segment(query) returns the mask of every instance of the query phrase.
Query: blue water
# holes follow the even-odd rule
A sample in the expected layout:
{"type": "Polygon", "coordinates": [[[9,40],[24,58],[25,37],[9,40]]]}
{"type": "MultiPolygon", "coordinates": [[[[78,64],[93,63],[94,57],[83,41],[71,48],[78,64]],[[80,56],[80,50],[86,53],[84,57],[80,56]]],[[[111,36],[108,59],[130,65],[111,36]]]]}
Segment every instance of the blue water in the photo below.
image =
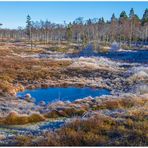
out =
{"type": "Polygon", "coordinates": [[[109,95],[110,93],[110,91],[106,89],[101,89],[85,88],[77,88],[73,87],[63,88],[58,87],[56,88],[41,88],[30,90],[26,90],[23,92],[18,92],[17,96],[24,97],[27,93],[31,94],[31,95],[34,99],[35,97],[36,103],[38,103],[43,100],[44,101],[47,103],[52,102],[59,101],[57,100],[66,101],[73,101],[77,99],[83,98],[89,96],[95,97],[98,96],[105,95],[109,95]]]}
{"type": "Polygon", "coordinates": [[[148,64],[148,50],[142,50],[126,51],[114,51],[106,53],[97,53],[93,52],[93,49],[88,49],[90,50],[89,52],[87,51],[83,52],[83,51],[78,54],[67,55],[69,56],[67,57],[73,57],[71,58],[77,57],[81,57],[81,56],[85,57],[89,57],[93,56],[98,57],[102,57],[109,58],[116,61],[126,62],[133,63],[148,64]]]}
{"type": "Polygon", "coordinates": [[[148,50],[141,50],[137,51],[126,51],[114,52],[110,52],[106,54],[101,53],[97,55],[100,56],[101,56],[109,58],[113,60],[121,61],[125,62],[136,63],[147,64],[148,62],[148,50]]]}

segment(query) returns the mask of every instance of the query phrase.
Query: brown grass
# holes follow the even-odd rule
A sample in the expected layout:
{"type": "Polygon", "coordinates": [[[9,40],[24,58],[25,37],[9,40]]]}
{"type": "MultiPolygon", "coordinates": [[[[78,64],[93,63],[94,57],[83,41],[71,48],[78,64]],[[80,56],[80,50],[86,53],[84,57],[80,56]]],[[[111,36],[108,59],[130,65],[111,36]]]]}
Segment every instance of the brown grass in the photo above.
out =
{"type": "MultiPolygon", "coordinates": [[[[148,143],[148,137],[147,133],[148,129],[148,120],[144,120],[144,122],[134,121],[130,119],[126,119],[124,122],[120,122],[107,117],[101,116],[97,117],[93,118],[92,118],[85,120],[76,119],[76,120],[69,123],[64,127],[53,133],[48,132],[44,134],[42,138],[35,137],[31,138],[34,139],[31,141],[36,141],[36,145],[39,146],[146,146],[148,143]]],[[[29,145],[34,145],[33,142],[30,142],[29,145]]],[[[19,142],[19,137],[17,140],[18,144],[19,142]]]]}
{"type": "Polygon", "coordinates": [[[140,98],[120,98],[118,99],[113,99],[103,100],[96,105],[97,106],[92,109],[94,110],[109,109],[109,110],[118,109],[128,109],[135,106],[142,106],[146,103],[147,103],[148,100],[143,98],[139,99],[140,98]]]}
{"type": "Polygon", "coordinates": [[[52,110],[48,113],[44,115],[46,118],[50,118],[65,117],[69,117],[78,116],[82,116],[83,114],[86,110],[82,109],[68,108],[63,108],[63,109],[58,111],[56,110],[52,110]]]}
{"type": "MultiPolygon", "coordinates": [[[[71,63],[68,61],[59,61],[42,59],[38,59],[24,58],[12,55],[12,53],[8,51],[10,50],[11,52],[12,48],[5,49],[1,48],[0,50],[7,52],[1,52],[5,54],[6,55],[1,54],[0,57],[0,89],[4,92],[12,93],[11,92],[12,89],[16,87],[16,84],[20,83],[23,85],[31,84],[34,82],[39,82],[44,81],[47,79],[49,80],[54,78],[55,76],[57,78],[63,69],[63,68],[68,66],[71,63]]],[[[21,52],[27,51],[24,49],[18,49],[21,52]]],[[[13,53],[16,49],[17,51],[17,47],[15,47],[15,50],[13,48],[13,53]]]]}
{"type": "Polygon", "coordinates": [[[42,115],[35,113],[28,116],[29,115],[19,115],[15,112],[11,112],[7,117],[1,119],[0,122],[1,125],[20,125],[24,124],[37,122],[44,121],[45,119],[42,115]]]}
{"type": "MultiPolygon", "coordinates": [[[[136,98],[125,98],[113,100],[112,99],[108,100],[103,100],[100,104],[104,105],[105,109],[116,109],[121,108],[127,111],[123,114],[118,114],[116,118],[110,117],[112,116],[107,116],[100,113],[96,115],[90,116],[89,118],[83,119],[79,117],[79,118],[74,119],[69,123],[66,124],[66,125],[54,132],[48,132],[44,134],[40,138],[35,136],[31,139],[34,139],[28,144],[30,145],[34,145],[33,141],[36,141],[36,145],[39,146],[147,146],[148,144],[148,112],[148,108],[147,99],[143,97],[139,98],[134,97],[136,98]],[[110,104],[111,106],[108,105],[110,104]]],[[[16,141],[19,143],[19,140],[16,141]]],[[[101,110],[101,108],[98,109],[101,110]]]]}
{"type": "MultiPolygon", "coordinates": [[[[17,136],[16,139],[18,145],[35,146],[148,146],[148,103],[146,98],[120,98],[118,99],[111,99],[94,102],[93,101],[93,105],[89,105],[89,107],[85,107],[85,100],[83,103],[84,109],[66,108],[59,111],[53,110],[44,116],[39,114],[25,115],[21,116],[14,112],[10,113],[6,118],[0,118],[0,125],[24,124],[36,122],[43,121],[47,118],[68,117],[82,116],[85,111],[91,110],[100,111],[106,109],[111,110],[121,109],[126,112],[123,114],[117,114],[116,118],[99,114],[95,116],[91,117],[87,119],[83,119],[79,118],[67,124],[63,127],[54,132],[48,132],[39,136],[17,136]]],[[[63,76],[63,72],[66,67],[71,63],[68,61],[40,60],[37,59],[23,58],[17,56],[13,56],[12,53],[14,52],[19,54],[23,52],[22,48],[14,46],[15,47],[0,48],[0,89],[5,92],[12,93],[20,89],[22,85],[33,84],[33,82],[42,82],[46,79],[58,79],[63,76]],[[20,84],[19,88],[16,84],[20,84]]],[[[90,73],[79,70],[70,70],[65,74],[73,76],[82,72],[89,77],[90,73]]],[[[41,51],[30,51],[30,49],[24,49],[24,52],[30,53],[43,52],[41,51]]]]}

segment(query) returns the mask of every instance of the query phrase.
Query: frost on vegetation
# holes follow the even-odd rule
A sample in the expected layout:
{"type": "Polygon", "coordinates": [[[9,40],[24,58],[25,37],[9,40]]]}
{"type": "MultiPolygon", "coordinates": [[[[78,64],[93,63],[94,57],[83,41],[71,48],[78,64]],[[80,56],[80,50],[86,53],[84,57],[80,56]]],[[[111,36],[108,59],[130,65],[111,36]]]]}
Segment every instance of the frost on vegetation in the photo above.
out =
{"type": "Polygon", "coordinates": [[[139,80],[141,80],[148,79],[148,67],[135,67],[131,69],[130,70],[132,74],[129,78],[129,79],[134,81],[139,80]]]}
{"type": "Polygon", "coordinates": [[[148,85],[144,84],[143,85],[141,84],[142,85],[139,84],[137,85],[136,85],[132,88],[132,92],[139,95],[148,94],[148,85]]]}
{"type": "Polygon", "coordinates": [[[136,80],[134,81],[139,80],[145,80],[143,79],[148,78],[148,74],[143,71],[140,71],[134,74],[129,78],[132,80],[136,80]]]}
{"type": "Polygon", "coordinates": [[[148,67],[140,66],[139,67],[135,67],[131,68],[131,70],[134,74],[135,73],[139,71],[143,71],[147,73],[148,75],[148,67]]]}
{"type": "Polygon", "coordinates": [[[87,58],[81,57],[77,59],[73,59],[73,64],[69,66],[75,68],[81,67],[80,68],[98,69],[103,68],[108,68],[114,70],[120,69],[119,68],[119,63],[113,61],[108,59],[109,58],[101,58],[103,57],[98,58],[92,57],[94,58],[87,58]]]}

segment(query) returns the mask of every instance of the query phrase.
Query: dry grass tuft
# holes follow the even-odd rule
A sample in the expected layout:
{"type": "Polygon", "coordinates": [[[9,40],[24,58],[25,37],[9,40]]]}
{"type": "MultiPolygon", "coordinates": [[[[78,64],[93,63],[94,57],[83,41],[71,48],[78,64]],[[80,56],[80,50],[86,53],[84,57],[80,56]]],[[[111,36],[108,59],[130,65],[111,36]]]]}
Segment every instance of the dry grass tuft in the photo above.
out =
{"type": "Polygon", "coordinates": [[[46,119],[41,115],[36,113],[29,115],[31,116],[23,115],[19,115],[19,114],[15,112],[11,112],[7,117],[1,119],[0,122],[1,125],[20,125],[24,124],[38,122],[43,121],[46,119]]]}

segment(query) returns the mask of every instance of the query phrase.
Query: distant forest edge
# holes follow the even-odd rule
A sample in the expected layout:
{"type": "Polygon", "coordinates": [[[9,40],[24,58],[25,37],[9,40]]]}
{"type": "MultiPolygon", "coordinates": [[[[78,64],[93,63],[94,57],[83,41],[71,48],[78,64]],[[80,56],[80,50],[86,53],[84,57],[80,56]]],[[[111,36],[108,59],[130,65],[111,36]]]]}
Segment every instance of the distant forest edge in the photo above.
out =
{"type": "Polygon", "coordinates": [[[31,47],[39,42],[40,43],[47,44],[54,41],[60,43],[65,41],[67,43],[73,43],[85,45],[92,42],[97,44],[100,43],[105,43],[105,45],[109,44],[115,41],[122,44],[127,45],[130,47],[133,44],[141,46],[146,45],[148,45],[148,8],[146,9],[145,10],[142,18],[139,18],[137,14],[136,15],[133,8],[129,11],[129,15],[124,11],[121,12],[119,18],[116,18],[115,14],[113,13],[110,20],[104,21],[104,18],[97,18],[85,20],[84,21],[83,17],[79,17],[72,22],[68,23],[68,25],[65,21],[63,24],[59,24],[53,23],[48,20],[44,21],[40,20],[41,21],[32,21],[31,17],[28,14],[26,22],[26,28],[18,27],[18,29],[0,29],[0,37],[1,41],[9,41],[13,40],[18,41],[29,41],[27,42],[31,44],[31,47]]]}

